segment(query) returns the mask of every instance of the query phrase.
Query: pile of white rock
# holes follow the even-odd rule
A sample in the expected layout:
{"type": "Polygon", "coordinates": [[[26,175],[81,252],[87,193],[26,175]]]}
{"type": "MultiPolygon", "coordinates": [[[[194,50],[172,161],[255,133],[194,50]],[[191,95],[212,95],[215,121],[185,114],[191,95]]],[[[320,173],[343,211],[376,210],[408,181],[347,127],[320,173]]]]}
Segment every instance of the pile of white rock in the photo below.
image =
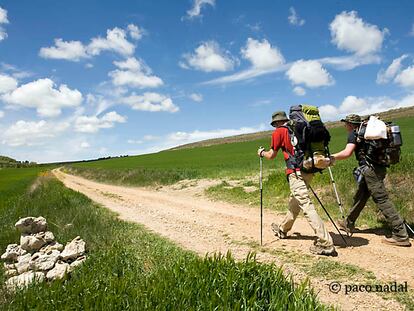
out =
{"type": "Polygon", "coordinates": [[[7,279],[6,286],[11,289],[22,288],[28,285],[34,281],[41,282],[45,280],[51,281],[56,279],[60,279],[80,265],[86,260],[85,252],[86,250],[86,244],[79,236],[64,246],[56,241],[52,232],[47,230],[47,223],[45,218],[41,217],[27,217],[19,220],[14,226],[21,232],[20,245],[12,244],[8,245],[6,251],[0,258],[5,261],[4,266],[7,279]]]}

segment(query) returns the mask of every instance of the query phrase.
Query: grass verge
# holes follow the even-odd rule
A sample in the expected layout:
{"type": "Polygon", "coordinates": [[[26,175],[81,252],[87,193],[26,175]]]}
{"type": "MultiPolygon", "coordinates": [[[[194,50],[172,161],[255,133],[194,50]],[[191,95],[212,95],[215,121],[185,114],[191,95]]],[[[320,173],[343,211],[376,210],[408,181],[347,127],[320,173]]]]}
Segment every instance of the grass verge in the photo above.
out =
{"type": "MultiPolygon", "coordinates": [[[[232,310],[321,310],[328,309],[319,303],[316,296],[305,282],[295,286],[292,280],[284,277],[281,270],[273,265],[267,265],[256,263],[254,255],[250,255],[244,262],[237,262],[229,255],[224,256],[218,255],[201,258],[192,253],[181,249],[167,240],[145,230],[142,226],[118,220],[114,214],[92,202],[83,195],[65,188],[62,183],[47,174],[43,174],[33,187],[28,187],[39,172],[33,171],[22,179],[25,181],[12,191],[4,182],[0,183],[0,191],[10,200],[1,201],[0,216],[0,248],[4,250],[7,244],[18,240],[19,236],[13,226],[19,217],[31,215],[46,217],[58,241],[64,243],[79,235],[88,243],[88,259],[83,266],[73,272],[69,278],[48,284],[34,284],[26,289],[13,294],[6,291],[4,287],[0,288],[0,308],[10,310],[72,310],[87,309],[110,310],[211,310],[215,309],[232,310]]],[[[4,282],[4,270],[0,267],[0,285],[4,282]]],[[[0,171],[0,181],[5,173],[15,173],[0,171]]]]}

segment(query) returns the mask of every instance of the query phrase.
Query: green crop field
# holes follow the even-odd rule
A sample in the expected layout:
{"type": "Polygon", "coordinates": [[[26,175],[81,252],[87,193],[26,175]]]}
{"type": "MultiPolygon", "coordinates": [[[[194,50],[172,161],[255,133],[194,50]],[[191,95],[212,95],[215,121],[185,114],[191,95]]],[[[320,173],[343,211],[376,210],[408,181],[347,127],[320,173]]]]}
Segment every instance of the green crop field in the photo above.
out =
{"type": "MultiPolygon", "coordinates": [[[[13,293],[0,286],[0,310],[204,310],[242,310],[251,309],[264,310],[321,310],[328,309],[319,303],[316,296],[306,283],[295,285],[291,279],[285,277],[280,269],[272,265],[258,264],[252,254],[243,262],[235,262],[229,253],[226,257],[219,255],[201,258],[146,230],[142,226],[117,220],[116,215],[97,205],[81,194],[66,188],[49,173],[39,168],[0,170],[0,249],[4,250],[9,243],[18,242],[19,234],[13,224],[21,217],[42,215],[49,221],[49,228],[60,242],[65,243],[79,235],[86,241],[88,249],[88,258],[84,265],[73,272],[69,278],[51,283],[33,284],[26,289],[13,293]]],[[[0,285],[5,282],[3,266],[0,266],[0,285]]]]}
{"type": "MultiPolygon", "coordinates": [[[[100,181],[130,185],[171,184],[183,179],[191,178],[241,179],[252,176],[254,180],[246,180],[245,185],[256,186],[259,166],[259,161],[256,152],[259,145],[269,147],[270,138],[187,149],[172,150],[146,155],[75,164],[70,167],[73,172],[82,176],[100,181]]],[[[401,197],[400,193],[412,193],[414,189],[414,142],[412,138],[414,134],[413,118],[408,117],[394,120],[401,127],[404,141],[402,162],[390,168],[387,180],[388,189],[391,197],[403,216],[410,222],[414,222],[414,209],[413,204],[406,195],[401,197]]],[[[264,185],[264,207],[282,210],[286,210],[286,201],[289,191],[283,171],[285,165],[280,153],[274,161],[264,161],[265,180],[264,185]]],[[[356,186],[352,176],[352,170],[357,164],[354,157],[337,163],[333,170],[343,202],[348,209],[352,203],[352,196],[356,186]]],[[[257,207],[259,203],[259,191],[245,192],[242,186],[231,188],[225,180],[221,185],[208,189],[207,192],[211,197],[239,203],[245,203],[257,207]]],[[[323,200],[327,205],[332,214],[336,217],[340,215],[331,189],[328,173],[315,175],[314,183],[323,200]]],[[[332,139],[330,145],[331,153],[341,150],[346,144],[347,135],[344,127],[330,128],[332,139]]],[[[365,224],[382,226],[383,221],[378,215],[376,208],[370,203],[360,218],[360,224],[365,224]]]]}

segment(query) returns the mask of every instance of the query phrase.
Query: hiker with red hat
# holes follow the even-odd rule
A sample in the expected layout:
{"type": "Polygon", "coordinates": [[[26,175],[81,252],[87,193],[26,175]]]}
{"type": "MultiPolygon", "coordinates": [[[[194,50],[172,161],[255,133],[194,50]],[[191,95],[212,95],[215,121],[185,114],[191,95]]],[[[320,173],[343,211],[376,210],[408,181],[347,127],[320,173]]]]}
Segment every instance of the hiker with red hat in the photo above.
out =
{"type": "Polygon", "coordinates": [[[288,126],[289,120],[284,111],[273,112],[271,124],[275,129],[272,136],[270,149],[266,152],[264,148],[259,148],[258,152],[258,156],[266,158],[270,160],[275,158],[279,150],[282,150],[286,164],[286,173],[290,188],[289,209],[282,223],[279,225],[273,223],[271,227],[275,235],[280,239],[284,239],[288,238],[288,233],[291,229],[301,209],[313,230],[316,237],[314,244],[310,249],[311,253],[319,255],[333,256],[337,255],[332,239],[310,198],[308,190],[308,186],[312,179],[313,174],[302,171],[298,165],[294,163],[294,157],[295,149],[291,141],[292,137],[289,132],[288,126]]]}

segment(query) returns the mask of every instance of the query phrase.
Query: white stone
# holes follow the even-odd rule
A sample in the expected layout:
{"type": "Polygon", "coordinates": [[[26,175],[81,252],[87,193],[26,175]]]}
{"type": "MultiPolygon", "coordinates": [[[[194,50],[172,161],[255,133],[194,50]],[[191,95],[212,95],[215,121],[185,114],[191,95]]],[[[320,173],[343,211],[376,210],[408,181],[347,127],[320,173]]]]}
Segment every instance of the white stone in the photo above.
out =
{"type": "Polygon", "coordinates": [[[55,241],[50,244],[44,246],[38,251],[40,252],[47,253],[49,251],[54,250],[63,251],[64,247],[63,245],[55,241]]]}
{"type": "Polygon", "coordinates": [[[44,233],[44,239],[47,243],[51,243],[55,241],[55,239],[54,234],[50,231],[48,231],[44,233]]]}
{"type": "Polygon", "coordinates": [[[9,289],[14,290],[18,288],[23,288],[35,281],[39,282],[43,282],[45,277],[44,273],[39,272],[35,272],[29,271],[17,276],[12,277],[6,281],[6,285],[9,289]]]}
{"type": "Polygon", "coordinates": [[[78,236],[65,246],[64,250],[61,254],[61,258],[66,261],[66,260],[75,259],[80,256],[84,255],[84,254],[86,250],[86,243],[78,236]]]}
{"type": "Polygon", "coordinates": [[[33,218],[35,217],[27,217],[19,220],[15,225],[15,226],[21,233],[32,234],[44,231],[46,231],[47,227],[47,223],[45,218],[41,217],[33,218]]]}
{"type": "Polygon", "coordinates": [[[77,267],[83,264],[86,259],[86,256],[83,256],[79,257],[74,261],[70,264],[69,271],[70,272],[74,271],[76,268],[77,267]]]}
{"type": "Polygon", "coordinates": [[[44,233],[38,233],[34,235],[21,234],[20,243],[21,248],[29,252],[37,251],[41,248],[47,243],[44,238],[44,233]]]}
{"type": "Polygon", "coordinates": [[[18,261],[15,265],[16,271],[17,269],[18,274],[21,274],[28,271],[29,269],[29,265],[31,257],[31,255],[32,254],[28,253],[24,255],[19,257],[18,260],[18,261]]]}
{"type": "Polygon", "coordinates": [[[55,266],[54,268],[47,272],[46,276],[47,280],[52,280],[61,279],[65,276],[66,272],[69,272],[69,268],[70,266],[69,264],[62,261],[58,261],[55,266]]]}
{"type": "Polygon", "coordinates": [[[56,250],[52,250],[46,253],[39,253],[41,252],[36,253],[31,257],[30,262],[30,269],[38,271],[46,271],[52,269],[57,261],[60,255],[60,252],[56,250]]]}
{"type": "Polygon", "coordinates": [[[15,244],[9,244],[6,249],[6,251],[1,257],[1,259],[7,261],[11,261],[16,262],[19,256],[26,254],[27,252],[20,247],[19,245],[15,244]]]}

